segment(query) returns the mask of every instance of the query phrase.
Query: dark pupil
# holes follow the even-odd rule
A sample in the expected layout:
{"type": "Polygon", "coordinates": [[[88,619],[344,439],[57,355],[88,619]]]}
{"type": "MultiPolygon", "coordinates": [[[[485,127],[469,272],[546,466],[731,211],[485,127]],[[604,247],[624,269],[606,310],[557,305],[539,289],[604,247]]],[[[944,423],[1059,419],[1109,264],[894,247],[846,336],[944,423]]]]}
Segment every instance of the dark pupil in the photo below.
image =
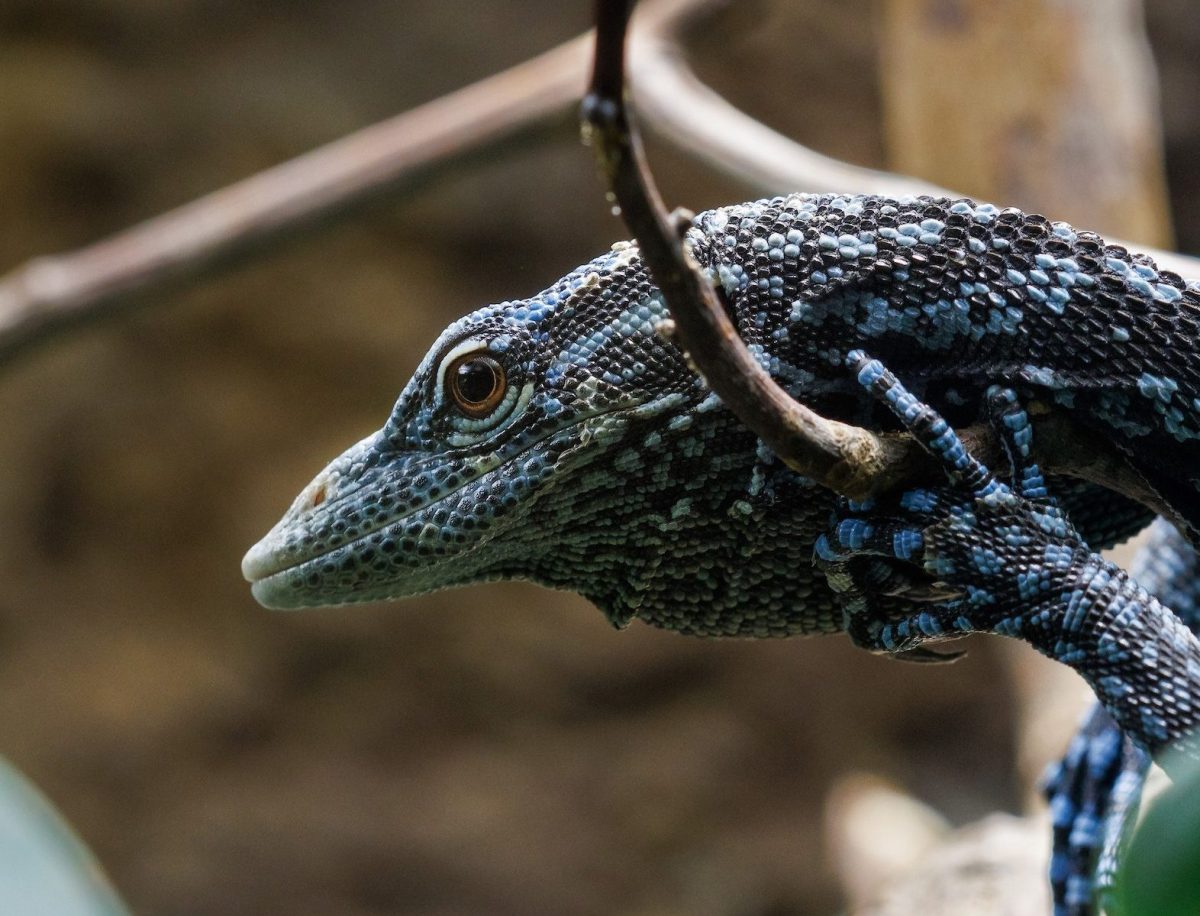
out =
{"type": "Polygon", "coordinates": [[[468,403],[481,403],[485,401],[492,395],[497,383],[495,368],[486,361],[482,360],[472,360],[458,367],[456,375],[457,387],[461,397],[468,403]]]}

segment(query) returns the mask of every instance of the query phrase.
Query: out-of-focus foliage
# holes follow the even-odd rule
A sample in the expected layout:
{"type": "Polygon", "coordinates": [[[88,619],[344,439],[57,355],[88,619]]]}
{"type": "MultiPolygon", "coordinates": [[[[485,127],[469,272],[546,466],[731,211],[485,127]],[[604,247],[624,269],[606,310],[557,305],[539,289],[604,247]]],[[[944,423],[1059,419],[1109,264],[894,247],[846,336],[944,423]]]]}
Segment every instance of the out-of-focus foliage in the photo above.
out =
{"type": "Polygon", "coordinates": [[[1122,916],[1196,916],[1200,911],[1200,763],[1180,757],[1168,763],[1168,771],[1174,776],[1174,783],[1151,804],[1132,840],[1118,887],[1118,899],[1122,916]]]}
{"type": "Polygon", "coordinates": [[[52,807],[30,783],[0,759],[0,912],[25,916],[128,916],[128,912],[115,895],[92,856],[52,807]]]}

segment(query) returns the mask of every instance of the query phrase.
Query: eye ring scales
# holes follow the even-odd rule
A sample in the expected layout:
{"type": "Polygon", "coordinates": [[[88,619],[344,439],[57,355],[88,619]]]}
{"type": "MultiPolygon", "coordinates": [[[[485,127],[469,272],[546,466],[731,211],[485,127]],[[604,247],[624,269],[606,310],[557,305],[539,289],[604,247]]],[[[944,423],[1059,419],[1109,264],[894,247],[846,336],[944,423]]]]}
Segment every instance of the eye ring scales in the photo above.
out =
{"type": "Polygon", "coordinates": [[[448,400],[467,417],[474,419],[483,419],[490,415],[503,401],[508,385],[504,368],[491,356],[477,352],[462,355],[452,362],[445,375],[448,400]]]}

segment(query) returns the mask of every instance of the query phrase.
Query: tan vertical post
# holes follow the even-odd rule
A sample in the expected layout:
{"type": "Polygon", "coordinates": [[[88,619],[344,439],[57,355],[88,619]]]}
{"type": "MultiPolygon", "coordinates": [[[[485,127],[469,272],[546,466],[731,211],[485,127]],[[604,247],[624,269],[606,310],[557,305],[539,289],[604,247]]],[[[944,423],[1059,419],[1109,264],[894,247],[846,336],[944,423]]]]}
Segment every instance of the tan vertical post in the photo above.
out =
{"type": "Polygon", "coordinates": [[[1020,206],[1088,228],[1158,246],[1170,245],[1156,77],[1144,29],[1141,0],[884,0],[881,42],[882,93],[889,167],[1001,204],[1020,206]]]}

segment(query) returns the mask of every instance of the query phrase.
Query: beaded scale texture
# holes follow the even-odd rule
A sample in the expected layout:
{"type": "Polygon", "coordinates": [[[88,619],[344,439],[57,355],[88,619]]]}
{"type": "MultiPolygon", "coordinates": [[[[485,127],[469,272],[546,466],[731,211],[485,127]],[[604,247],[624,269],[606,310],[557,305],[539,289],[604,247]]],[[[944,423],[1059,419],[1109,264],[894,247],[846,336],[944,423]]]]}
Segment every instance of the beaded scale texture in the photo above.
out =
{"type": "MultiPolygon", "coordinates": [[[[395,598],[484,580],[519,578],[580,592],[622,627],[634,619],[695,636],[785,636],[842,632],[876,651],[911,651],[926,642],[979,629],[1023,638],[1084,674],[1106,706],[1091,734],[1114,744],[1105,792],[1166,744],[1189,744],[1200,710],[1200,645],[1190,631],[1196,623],[1191,547],[1200,523],[1200,285],[1157,270],[1152,260],[1043,217],[965,200],[795,195],[712,210],[698,216],[685,244],[720,289],[743,340],[781,386],[823,415],[881,431],[995,423],[1013,461],[1012,480],[986,492],[942,434],[925,440],[950,473],[948,486],[869,507],[853,506],[786,468],[723,407],[659,330],[667,312],[632,243],[621,243],[532,298],[486,307],[450,325],[419,366],[384,426],[329,464],[243,562],[257,599],[270,607],[292,608],[395,598]],[[1028,458],[1029,429],[1021,404],[1052,404],[1112,442],[1176,513],[1185,535],[1163,526],[1152,588],[1164,602],[1094,553],[1145,526],[1152,513],[1118,494],[1060,477],[1043,484],[1028,458]],[[944,586],[940,599],[915,603],[914,574],[944,586]]],[[[1060,912],[1089,912],[1094,859],[1114,827],[1057,836],[1055,891],[1060,912]]],[[[1079,805],[1079,754],[1058,775],[1059,820],[1100,822],[1112,810],[1079,805]]]]}

